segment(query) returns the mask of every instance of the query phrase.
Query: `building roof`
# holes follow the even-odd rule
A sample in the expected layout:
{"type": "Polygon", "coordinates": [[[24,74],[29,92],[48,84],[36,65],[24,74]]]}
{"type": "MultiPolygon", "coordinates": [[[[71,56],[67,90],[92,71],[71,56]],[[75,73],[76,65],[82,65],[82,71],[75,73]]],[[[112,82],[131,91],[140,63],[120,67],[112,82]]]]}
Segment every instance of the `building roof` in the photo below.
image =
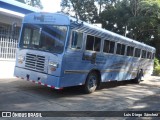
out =
{"type": "Polygon", "coordinates": [[[27,5],[23,3],[17,2],[19,1],[11,0],[0,0],[0,13],[3,13],[19,17],[24,17],[24,15],[29,13],[36,12],[40,12],[41,10],[37,8],[35,8],[31,6],[27,5]]]}

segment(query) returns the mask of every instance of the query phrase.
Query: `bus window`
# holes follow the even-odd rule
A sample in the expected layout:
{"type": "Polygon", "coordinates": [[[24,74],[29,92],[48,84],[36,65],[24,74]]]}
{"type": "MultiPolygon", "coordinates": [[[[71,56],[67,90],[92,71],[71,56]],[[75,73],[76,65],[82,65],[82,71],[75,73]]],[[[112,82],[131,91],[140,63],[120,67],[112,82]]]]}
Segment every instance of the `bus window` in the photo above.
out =
{"type": "Polygon", "coordinates": [[[100,50],[101,43],[101,39],[97,37],[95,37],[94,50],[95,51],[99,52],[100,50]]]}
{"type": "Polygon", "coordinates": [[[118,43],[117,45],[117,49],[116,54],[124,55],[125,51],[125,45],[118,43]]]}
{"type": "Polygon", "coordinates": [[[105,39],[104,44],[103,52],[109,53],[110,43],[110,41],[106,40],[105,39]]]}
{"type": "Polygon", "coordinates": [[[133,56],[134,47],[128,46],[127,49],[127,56],[133,56]]]}
{"type": "Polygon", "coordinates": [[[142,58],[146,58],[146,51],[144,50],[142,50],[142,58]]]}
{"type": "Polygon", "coordinates": [[[108,53],[114,53],[115,42],[109,41],[110,40],[106,40],[105,39],[104,44],[103,52],[108,53]]]}
{"type": "Polygon", "coordinates": [[[109,53],[114,53],[115,42],[111,41],[110,42],[110,46],[109,53]]]}
{"type": "Polygon", "coordinates": [[[34,45],[35,45],[39,46],[40,42],[39,40],[40,38],[39,30],[38,29],[34,29],[36,30],[33,30],[33,35],[31,36],[33,36],[31,44],[34,45]]]}
{"type": "Polygon", "coordinates": [[[147,52],[147,58],[150,59],[151,59],[151,52],[147,52]]]}
{"type": "Polygon", "coordinates": [[[121,44],[119,43],[117,43],[117,47],[116,54],[121,54],[121,44]]]}
{"type": "Polygon", "coordinates": [[[80,49],[82,48],[83,34],[83,33],[75,31],[73,31],[72,34],[72,39],[71,48],[80,49]]]}
{"type": "Polygon", "coordinates": [[[31,38],[31,30],[27,28],[24,30],[24,47],[27,47],[27,44],[28,46],[31,38]]]}
{"type": "Polygon", "coordinates": [[[141,54],[141,50],[137,48],[135,49],[135,53],[134,57],[140,57],[141,54]]]}
{"type": "Polygon", "coordinates": [[[156,58],[155,57],[155,53],[152,54],[152,59],[156,58]]]}
{"type": "Polygon", "coordinates": [[[96,51],[99,52],[100,51],[101,39],[101,38],[96,37],[88,35],[87,34],[86,48],[86,50],[96,51]]]}
{"type": "Polygon", "coordinates": [[[86,50],[93,50],[94,40],[94,36],[87,35],[86,48],[86,50]]]}
{"type": "Polygon", "coordinates": [[[121,55],[124,55],[125,53],[125,45],[122,44],[121,49],[121,55]]]}

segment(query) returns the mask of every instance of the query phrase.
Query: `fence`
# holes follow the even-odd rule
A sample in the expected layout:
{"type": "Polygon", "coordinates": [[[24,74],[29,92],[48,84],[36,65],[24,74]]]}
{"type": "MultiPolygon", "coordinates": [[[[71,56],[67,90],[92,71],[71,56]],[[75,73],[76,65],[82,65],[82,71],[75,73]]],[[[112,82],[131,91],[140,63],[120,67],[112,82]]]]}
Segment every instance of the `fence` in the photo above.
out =
{"type": "Polygon", "coordinates": [[[18,40],[20,29],[19,27],[14,27],[14,29],[12,25],[7,25],[0,23],[0,60],[15,60],[16,54],[16,49],[18,44],[18,40]]]}

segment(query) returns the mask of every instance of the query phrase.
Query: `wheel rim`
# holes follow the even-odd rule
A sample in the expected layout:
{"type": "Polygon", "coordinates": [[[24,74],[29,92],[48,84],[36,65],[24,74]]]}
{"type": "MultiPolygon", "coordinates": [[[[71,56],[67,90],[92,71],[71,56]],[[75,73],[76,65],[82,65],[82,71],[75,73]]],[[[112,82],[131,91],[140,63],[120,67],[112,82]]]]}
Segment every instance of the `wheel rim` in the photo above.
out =
{"type": "Polygon", "coordinates": [[[97,85],[97,80],[95,76],[91,76],[88,82],[88,88],[91,89],[95,89],[97,85]]]}

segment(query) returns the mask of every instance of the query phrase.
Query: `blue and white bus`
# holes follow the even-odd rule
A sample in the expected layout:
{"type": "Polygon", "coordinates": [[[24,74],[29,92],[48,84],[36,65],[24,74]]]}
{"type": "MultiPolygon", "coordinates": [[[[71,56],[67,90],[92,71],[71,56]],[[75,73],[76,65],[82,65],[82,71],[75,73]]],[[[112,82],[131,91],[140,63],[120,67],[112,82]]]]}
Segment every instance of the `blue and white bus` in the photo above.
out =
{"type": "Polygon", "coordinates": [[[23,22],[19,40],[19,45],[17,51],[17,55],[14,75],[20,78],[53,88],[57,89],[61,89],[65,87],[83,85],[84,91],[87,93],[92,93],[101,83],[111,81],[133,80],[138,83],[139,83],[144,75],[151,74],[153,70],[153,64],[155,53],[155,48],[109,31],[92,25],[81,21],[61,13],[32,13],[25,16],[23,22]]]}

